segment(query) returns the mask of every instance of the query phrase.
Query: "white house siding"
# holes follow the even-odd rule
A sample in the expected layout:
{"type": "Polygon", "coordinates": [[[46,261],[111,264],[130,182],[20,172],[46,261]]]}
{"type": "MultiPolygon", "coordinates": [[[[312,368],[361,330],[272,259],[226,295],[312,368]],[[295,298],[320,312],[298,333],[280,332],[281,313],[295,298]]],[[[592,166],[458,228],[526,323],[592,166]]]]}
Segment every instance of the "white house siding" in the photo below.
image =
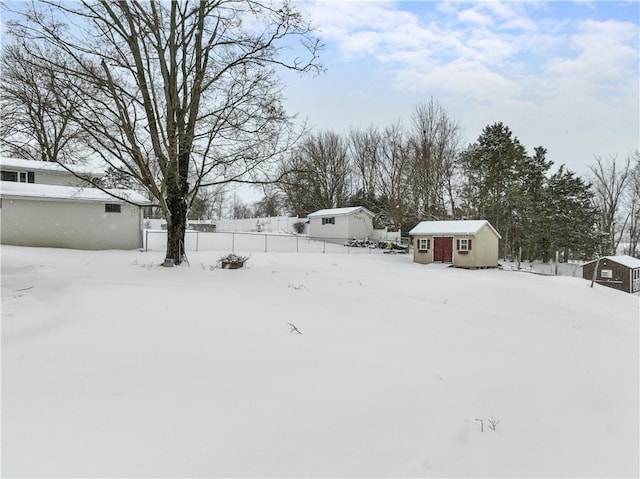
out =
{"type": "MultiPolygon", "coordinates": [[[[33,183],[38,184],[44,184],[62,186],[71,186],[75,187],[82,186],[88,186],[86,182],[78,178],[57,163],[12,158],[0,157],[0,171],[32,173],[34,177],[33,183]]],[[[104,176],[104,172],[82,166],[74,165],[72,169],[82,175],[92,178],[100,178],[104,176]]]]}
{"type": "Polygon", "coordinates": [[[70,174],[66,173],[66,174],[54,172],[40,171],[35,171],[35,183],[40,184],[44,184],[66,186],[85,186],[86,183],[70,174]]]}
{"type": "Polygon", "coordinates": [[[49,247],[60,247],[76,249],[102,250],[107,249],[135,249],[141,247],[141,212],[139,207],[127,204],[121,204],[121,213],[105,213],[105,202],[89,201],[44,201],[36,199],[19,199],[3,198],[1,212],[1,243],[11,245],[49,247]]]}

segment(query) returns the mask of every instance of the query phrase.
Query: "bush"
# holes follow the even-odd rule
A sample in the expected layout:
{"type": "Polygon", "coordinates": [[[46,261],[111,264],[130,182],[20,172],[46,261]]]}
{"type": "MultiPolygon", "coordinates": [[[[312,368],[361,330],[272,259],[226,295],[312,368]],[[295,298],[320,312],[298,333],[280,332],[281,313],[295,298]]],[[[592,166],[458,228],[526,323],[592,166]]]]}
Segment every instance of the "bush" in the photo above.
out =
{"type": "Polygon", "coordinates": [[[292,225],[294,230],[297,234],[302,234],[304,231],[305,226],[305,222],[299,221],[301,222],[297,222],[292,225]]]}

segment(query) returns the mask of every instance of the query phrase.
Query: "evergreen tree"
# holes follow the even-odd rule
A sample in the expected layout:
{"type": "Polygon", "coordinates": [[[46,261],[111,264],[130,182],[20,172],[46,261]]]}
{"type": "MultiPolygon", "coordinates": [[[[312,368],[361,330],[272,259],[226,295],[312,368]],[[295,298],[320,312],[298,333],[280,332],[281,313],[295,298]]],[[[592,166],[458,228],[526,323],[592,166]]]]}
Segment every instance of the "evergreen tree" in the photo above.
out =
{"type": "Polygon", "coordinates": [[[527,157],[525,148],[506,126],[500,122],[485,127],[477,141],[461,154],[458,162],[465,176],[466,182],[463,194],[467,209],[465,216],[488,220],[502,235],[501,254],[513,254],[515,249],[514,238],[517,234],[517,225],[514,214],[520,194],[519,181],[519,172],[523,171],[527,157]]]}
{"type": "Polygon", "coordinates": [[[591,189],[591,185],[585,182],[573,172],[566,170],[564,165],[549,179],[544,207],[544,212],[547,218],[547,225],[542,231],[544,232],[543,243],[546,247],[542,252],[544,261],[552,258],[556,251],[560,251],[564,260],[575,259],[590,259],[598,249],[600,240],[597,226],[599,215],[598,211],[593,202],[594,195],[591,189]]]}
{"type": "Polygon", "coordinates": [[[545,248],[545,231],[546,215],[544,207],[547,195],[547,174],[553,162],[545,160],[547,151],[544,147],[540,146],[534,149],[534,155],[526,158],[522,166],[520,176],[517,215],[516,221],[517,227],[515,236],[516,244],[522,248],[523,258],[531,260],[541,258],[542,252],[545,248]]]}

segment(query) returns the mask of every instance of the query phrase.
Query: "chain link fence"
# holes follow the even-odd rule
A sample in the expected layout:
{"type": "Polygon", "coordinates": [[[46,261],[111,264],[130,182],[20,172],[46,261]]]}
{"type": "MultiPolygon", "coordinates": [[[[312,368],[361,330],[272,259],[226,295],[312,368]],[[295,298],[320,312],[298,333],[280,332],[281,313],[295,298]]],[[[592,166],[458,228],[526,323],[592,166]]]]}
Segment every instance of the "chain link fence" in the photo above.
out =
{"type": "MultiPolygon", "coordinates": [[[[382,250],[373,245],[359,247],[344,245],[348,240],[336,238],[329,238],[315,239],[300,235],[273,234],[238,232],[206,232],[187,230],[185,236],[185,251],[216,251],[249,252],[310,252],[323,253],[328,252],[350,254],[369,254],[378,253],[382,250]]],[[[144,229],[144,251],[154,251],[165,250],[167,239],[167,230],[160,230],[144,229]]]]}

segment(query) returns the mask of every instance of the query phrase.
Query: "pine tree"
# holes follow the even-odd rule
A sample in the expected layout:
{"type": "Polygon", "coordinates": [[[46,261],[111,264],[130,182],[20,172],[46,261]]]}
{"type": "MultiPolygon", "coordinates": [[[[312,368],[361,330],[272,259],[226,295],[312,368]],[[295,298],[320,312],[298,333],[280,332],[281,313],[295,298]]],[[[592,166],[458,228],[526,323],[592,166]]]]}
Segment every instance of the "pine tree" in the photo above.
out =
{"type": "Polygon", "coordinates": [[[575,259],[590,259],[599,248],[600,238],[597,226],[598,220],[598,211],[593,202],[593,193],[590,185],[563,166],[549,179],[544,207],[544,212],[547,218],[547,224],[544,230],[547,234],[543,239],[547,246],[543,253],[543,259],[548,260],[552,257],[555,251],[560,251],[564,260],[575,259]]]}
{"type": "Polygon", "coordinates": [[[523,171],[527,157],[525,148],[506,126],[500,122],[485,127],[477,141],[461,154],[458,162],[465,176],[466,182],[462,192],[467,206],[466,216],[481,219],[486,219],[502,234],[501,254],[512,255],[515,250],[514,237],[518,235],[517,230],[518,226],[514,214],[520,195],[519,172],[523,171]]]}

